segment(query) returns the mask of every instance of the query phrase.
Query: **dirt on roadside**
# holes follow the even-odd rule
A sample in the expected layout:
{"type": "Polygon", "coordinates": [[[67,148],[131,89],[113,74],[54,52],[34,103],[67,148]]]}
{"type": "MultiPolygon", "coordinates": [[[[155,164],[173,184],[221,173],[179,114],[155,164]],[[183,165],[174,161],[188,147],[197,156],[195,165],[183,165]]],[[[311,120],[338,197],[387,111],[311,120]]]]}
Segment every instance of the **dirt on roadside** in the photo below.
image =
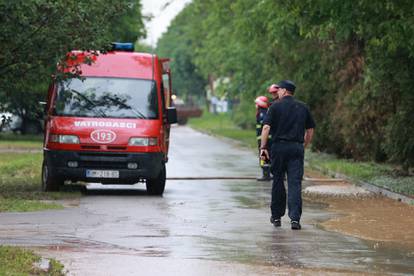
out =
{"type": "MultiPolygon", "coordinates": [[[[414,249],[414,206],[381,196],[373,195],[375,196],[347,197],[323,196],[319,197],[313,196],[309,199],[312,201],[329,205],[329,209],[340,214],[340,215],[320,224],[327,230],[339,232],[348,235],[368,240],[391,243],[410,249],[414,249]]],[[[327,178],[316,172],[307,172],[305,173],[310,177],[316,177],[327,178]]],[[[329,183],[324,184],[329,185],[329,183]]]]}
{"type": "Polygon", "coordinates": [[[372,198],[330,198],[323,199],[323,202],[329,204],[331,210],[342,214],[344,216],[336,217],[321,224],[328,230],[335,231],[365,239],[370,240],[389,242],[395,243],[402,246],[414,249],[414,206],[403,203],[390,199],[382,197],[376,197],[372,198]]]}

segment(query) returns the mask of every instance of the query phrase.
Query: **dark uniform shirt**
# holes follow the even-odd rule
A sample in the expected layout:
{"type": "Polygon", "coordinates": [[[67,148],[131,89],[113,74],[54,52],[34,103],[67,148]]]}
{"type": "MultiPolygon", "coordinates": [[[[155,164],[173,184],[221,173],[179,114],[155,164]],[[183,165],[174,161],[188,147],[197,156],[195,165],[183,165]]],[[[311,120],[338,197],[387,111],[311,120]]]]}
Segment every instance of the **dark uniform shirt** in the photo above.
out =
{"type": "Polygon", "coordinates": [[[271,126],[270,132],[273,142],[283,141],[303,143],[304,139],[305,129],[315,128],[315,123],[307,106],[303,103],[294,99],[292,96],[284,96],[281,101],[273,103],[270,107],[263,122],[263,123],[271,126]]]}

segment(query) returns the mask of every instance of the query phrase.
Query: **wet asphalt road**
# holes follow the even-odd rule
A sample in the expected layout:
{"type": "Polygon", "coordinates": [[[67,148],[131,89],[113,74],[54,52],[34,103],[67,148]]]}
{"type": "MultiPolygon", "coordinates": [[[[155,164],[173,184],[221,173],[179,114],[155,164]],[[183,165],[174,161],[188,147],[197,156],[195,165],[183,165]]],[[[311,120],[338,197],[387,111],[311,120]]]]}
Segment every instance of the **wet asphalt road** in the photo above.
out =
{"type": "MultiPolygon", "coordinates": [[[[405,275],[414,274],[414,253],[395,248],[375,248],[375,243],[323,230],[317,224],[337,214],[330,213],[322,206],[305,201],[301,231],[291,231],[288,218],[284,218],[282,228],[276,230],[269,222],[270,183],[251,180],[169,180],[163,197],[151,197],[146,195],[144,185],[124,186],[104,186],[96,184],[89,185],[87,194],[81,199],[79,206],[62,210],[27,213],[0,213],[0,243],[33,247],[44,256],[53,257],[64,263],[69,275],[244,275],[329,274],[344,273],[355,274],[363,273],[405,275]]],[[[259,173],[255,154],[234,144],[196,132],[186,127],[174,127],[172,131],[170,155],[167,171],[168,177],[203,176],[254,176],[259,173]]]]}

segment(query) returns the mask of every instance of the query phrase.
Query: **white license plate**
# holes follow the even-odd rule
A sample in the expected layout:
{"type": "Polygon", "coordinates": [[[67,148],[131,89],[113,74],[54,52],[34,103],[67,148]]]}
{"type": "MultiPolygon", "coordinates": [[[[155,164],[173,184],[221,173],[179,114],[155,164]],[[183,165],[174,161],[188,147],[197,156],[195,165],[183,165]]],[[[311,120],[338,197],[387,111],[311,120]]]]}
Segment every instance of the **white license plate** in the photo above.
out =
{"type": "Polygon", "coordinates": [[[103,170],[86,170],[86,177],[91,178],[119,178],[119,171],[103,170]]]}

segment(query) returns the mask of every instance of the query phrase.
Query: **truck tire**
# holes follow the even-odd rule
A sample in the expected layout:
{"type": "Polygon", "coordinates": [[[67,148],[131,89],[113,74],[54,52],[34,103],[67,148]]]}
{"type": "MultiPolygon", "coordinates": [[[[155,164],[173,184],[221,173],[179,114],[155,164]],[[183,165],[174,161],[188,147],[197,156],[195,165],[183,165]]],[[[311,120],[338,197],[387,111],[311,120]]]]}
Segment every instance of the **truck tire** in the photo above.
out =
{"type": "Polygon", "coordinates": [[[161,170],[159,174],[156,178],[148,179],[146,181],[146,185],[147,193],[151,195],[157,195],[161,196],[163,193],[165,188],[166,180],[166,172],[165,163],[163,163],[162,166],[161,170]]]}
{"type": "Polygon", "coordinates": [[[61,185],[62,187],[64,183],[63,179],[54,176],[53,172],[50,167],[47,164],[45,160],[42,165],[42,191],[46,192],[53,191],[58,191],[61,185]]]}

